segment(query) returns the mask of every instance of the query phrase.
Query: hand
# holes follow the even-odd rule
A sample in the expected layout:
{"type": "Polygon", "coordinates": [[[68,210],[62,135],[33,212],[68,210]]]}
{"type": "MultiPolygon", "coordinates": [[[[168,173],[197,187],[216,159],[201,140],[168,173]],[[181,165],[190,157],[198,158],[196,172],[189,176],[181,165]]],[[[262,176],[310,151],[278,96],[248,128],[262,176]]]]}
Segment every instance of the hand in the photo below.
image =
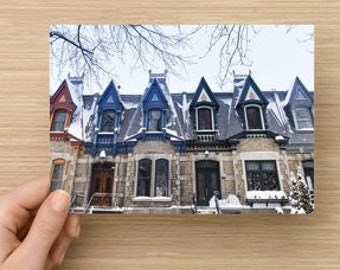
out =
{"type": "Polygon", "coordinates": [[[41,177],[30,181],[5,194],[0,197],[0,270],[21,269],[37,270],[50,269],[62,263],[66,253],[73,239],[79,237],[80,229],[80,220],[78,215],[68,215],[68,209],[70,205],[70,197],[67,192],[60,190],[55,191],[49,195],[49,189],[50,183],[46,177],[41,177]]]}

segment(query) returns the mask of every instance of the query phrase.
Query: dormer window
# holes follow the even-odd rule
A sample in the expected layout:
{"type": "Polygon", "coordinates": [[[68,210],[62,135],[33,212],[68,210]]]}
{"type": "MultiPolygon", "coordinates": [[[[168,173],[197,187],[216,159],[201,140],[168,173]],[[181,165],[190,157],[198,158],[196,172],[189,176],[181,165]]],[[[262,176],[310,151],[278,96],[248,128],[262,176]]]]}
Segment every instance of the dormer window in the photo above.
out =
{"type": "Polygon", "coordinates": [[[246,126],[247,130],[263,130],[264,128],[264,122],[262,108],[261,106],[252,104],[252,105],[245,106],[245,116],[246,126]]]}
{"type": "Polygon", "coordinates": [[[205,131],[209,130],[209,131],[214,129],[214,128],[213,109],[209,107],[205,106],[201,106],[201,107],[196,108],[196,115],[197,131],[205,131]]]}
{"type": "Polygon", "coordinates": [[[150,109],[148,112],[148,123],[147,130],[150,131],[161,131],[162,129],[162,111],[159,109],[150,109]]]}
{"type": "Polygon", "coordinates": [[[114,110],[106,110],[103,112],[101,125],[100,130],[102,132],[114,132],[115,126],[115,114],[114,110]]]}
{"type": "Polygon", "coordinates": [[[66,121],[67,117],[67,111],[65,110],[57,110],[54,115],[52,124],[51,129],[51,131],[55,131],[60,132],[64,131],[66,121]]]}
{"type": "Polygon", "coordinates": [[[311,113],[309,109],[307,108],[295,108],[294,110],[293,108],[293,113],[294,123],[297,130],[312,130],[313,128],[313,122],[311,113]]]}

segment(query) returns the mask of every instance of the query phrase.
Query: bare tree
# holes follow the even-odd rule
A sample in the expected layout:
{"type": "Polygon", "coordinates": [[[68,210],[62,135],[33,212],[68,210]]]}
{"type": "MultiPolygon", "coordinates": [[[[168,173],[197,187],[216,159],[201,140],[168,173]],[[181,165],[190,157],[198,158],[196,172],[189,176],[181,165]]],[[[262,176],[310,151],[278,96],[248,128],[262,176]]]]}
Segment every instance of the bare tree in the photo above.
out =
{"type": "Polygon", "coordinates": [[[156,61],[161,62],[165,68],[174,74],[180,76],[179,70],[185,68],[185,65],[193,62],[193,56],[186,54],[184,49],[188,47],[190,36],[194,35],[202,26],[198,26],[184,29],[180,26],[174,26],[169,34],[169,28],[165,32],[164,27],[156,25],[52,25],[49,32],[51,57],[59,68],[58,73],[62,72],[66,68],[76,70],[80,73],[85,72],[85,75],[94,78],[99,82],[104,76],[111,77],[115,75],[115,69],[119,69],[121,63],[128,64],[133,68],[140,66],[148,68],[153,67],[156,61]]]}
{"type": "Polygon", "coordinates": [[[227,79],[233,66],[251,66],[252,62],[250,58],[248,58],[248,52],[249,44],[252,38],[257,34],[257,30],[255,26],[251,25],[216,25],[212,30],[210,34],[210,41],[208,46],[208,50],[206,54],[210,53],[213,49],[219,49],[219,64],[218,81],[220,85],[223,85],[227,79]]]}
{"type": "MultiPolygon", "coordinates": [[[[51,63],[51,68],[55,65],[59,67],[57,71],[60,75],[65,69],[74,70],[87,76],[87,80],[91,79],[96,81],[99,85],[103,78],[111,78],[116,76],[115,71],[120,68],[121,64],[128,65],[132,68],[142,67],[148,69],[155,67],[155,63],[161,63],[163,67],[173,74],[180,77],[185,70],[186,65],[194,63],[210,54],[213,50],[217,50],[219,54],[216,74],[218,82],[222,87],[231,76],[231,69],[235,66],[246,66],[251,67],[252,61],[248,54],[251,40],[261,31],[261,26],[247,25],[183,26],[139,25],[52,25],[49,32],[51,57],[56,63],[51,63]],[[202,30],[204,36],[208,37],[209,42],[205,46],[206,51],[199,56],[195,47],[197,42],[203,42],[196,37],[202,37],[202,30]],[[199,31],[201,35],[196,35],[199,31]]],[[[313,33],[306,33],[306,37],[301,37],[297,42],[308,42],[313,40],[313,33]]],[[[283,26],[287,34],[294,31],[296,27],[292,25],[283,26]]]]}

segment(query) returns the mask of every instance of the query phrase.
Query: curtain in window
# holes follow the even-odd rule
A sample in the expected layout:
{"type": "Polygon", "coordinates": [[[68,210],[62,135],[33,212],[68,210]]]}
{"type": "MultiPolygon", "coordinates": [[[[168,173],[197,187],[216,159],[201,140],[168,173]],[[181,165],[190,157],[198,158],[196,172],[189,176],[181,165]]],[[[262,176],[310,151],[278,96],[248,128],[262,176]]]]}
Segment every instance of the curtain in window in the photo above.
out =
{"type": "Polygon", "coordinates": [[[138,170],[138,175],[137,192],[137,196],[150,196],[151,180],[151,171],[152,161],[147,159],[143,159],[139,161],[138,170]]]}
{"type": "Polygon", "coordinates": [[[277,173],[275,161],[247,161],[245,165],[246,165],[247,180],[248,189],[249,191],[254,190],[280,190],[279,186],[277,173]]]}
{"type": "Polygon", "coordinates": [[[115,127],[115,112],[112,110],[105,110],[103,113],[101,125],[101,129],[99,129],[103,132],[113,132],[115,127]]]}
{"type": "Polygon", "coordinates": [[[200,108],[202,109],[198,109],[198,130],[209,130],[213,129],[212,124],[212,116],[211,109],[207,108],[200,108]]]}
{"type": "Polygon", "coordinates": [[[64,129],[66,118],[67,112],[63,110],[57,110],[55,114],[51,130],[54,131],[64,131],[64,129]]]}
{"type": "Polygon", "coordinates": [[[162,126],[161,123],[161,110],[157,109],[152,109],[154,110],[150,110],[148,114],[148,130],[151,131],[161,131],[162,126]]]}
{"type": "Polygon", "coordinates": [[[156,162],[155,182],[155,184],[154,195],[157,197],[161,197],[168,196],[168,188],[169,168],[169,164],[168,160],[162,159],[158,159],[156,162]]]}
{"type": "Polygon", "coordinates": [[[246,110],[246,115],[248,124],[248,128],[249,130],[256,129],[263,129],[261,118],[261,112],[260,108],[256,107],[248,107],[246,110]]]}
{"type": "Polygon", "coordinates": [[[313,127],[313,125],[310,110],[309,112],[308,108],[300,108],[294,110],[297,127],[295,128],[300,129],[312,129],[313,127]]]}

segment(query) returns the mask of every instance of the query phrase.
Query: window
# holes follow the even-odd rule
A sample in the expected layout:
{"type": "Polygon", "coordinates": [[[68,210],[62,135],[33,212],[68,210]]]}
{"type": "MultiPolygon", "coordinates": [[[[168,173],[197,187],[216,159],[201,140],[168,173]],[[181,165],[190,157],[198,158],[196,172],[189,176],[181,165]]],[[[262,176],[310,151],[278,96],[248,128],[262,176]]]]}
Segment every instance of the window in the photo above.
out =
{"type": "Polygon", "coordinates": [[[62,188],[62,182],[63,178],[65,161],[63,160],[55,160],[53,163],[52,181],[51,186],[51,190],[54,190],[62,188]]]}
{"type": "Polygon", "coordinates": [[[248,130],[260,130],[264,129],[263,124],[262,108],[259,106],[248,106],[245,108],[246,112],[246,125],[248,130]]]}
{"type": "Polygon", "coordinates": [[[154,196],[158,197],[167,197],[168,195],[168,183],[169,173],[168,169],[169,167],[168,162],[169,164],[168,160],[164,159],[157,159],[156,162],[155,182],[154,196]]]}
{"type": "Polygon", "coordinates": [[[152,161],[147,159],[143,159],[139,161],[138,172],[138,181],[137,192],[137,196],[150,196],[151,178],[151,171],[152,161]]]}
{"type": "Polygon", "coordinates": [[[275,161],[247,161],[245,162],[248,191],[259,190],[259,191],[270,190],[270,191],[275,190],[280,190],[276,165],[275,161]]]}
{"type": "Polygon", "coordinates": [[[158,159],[154,162],[149,159],[143,159],[138,162],[138,165],[137,192],[136,193],[137,196],[154,197],[169,197],[169,161],[165,159],[158,159]]]}
{"type": "Polygon", "coordinates": [[[106,110],[103,112],[101,126],[100,131],[103,132],[113,132],[115,127],[115,112],[112,110],[106,110]]]}
{"type": "Polygon", "coordinates": [[[162,127],[162,113],[160,109],[150,109],[148,113],[148,131],[161,131],[162,127]]]}
{"type": "Polygon", "coordinates": [[[311,114],[308,108],[295,108],[297,109],[293,109],[293,113],[296,130],[297,129],[301,130],[306,129],[313,129],[313,125],[312,118],[311,114]]]}
{"type": "Polygon", "coordinates": [[[210,108],[198,108],[197,111],[196,120],[197,126],[197,130],[212,130],[213,128],[213,118],[212,109],[210,108]]]}
{"type": "Polygon", "coordinates": [[[68,113],[64,110],[57,110],[54,115],[53,123],[52,124],[51,131],[64,131],[67,114],[68,113]]]}

